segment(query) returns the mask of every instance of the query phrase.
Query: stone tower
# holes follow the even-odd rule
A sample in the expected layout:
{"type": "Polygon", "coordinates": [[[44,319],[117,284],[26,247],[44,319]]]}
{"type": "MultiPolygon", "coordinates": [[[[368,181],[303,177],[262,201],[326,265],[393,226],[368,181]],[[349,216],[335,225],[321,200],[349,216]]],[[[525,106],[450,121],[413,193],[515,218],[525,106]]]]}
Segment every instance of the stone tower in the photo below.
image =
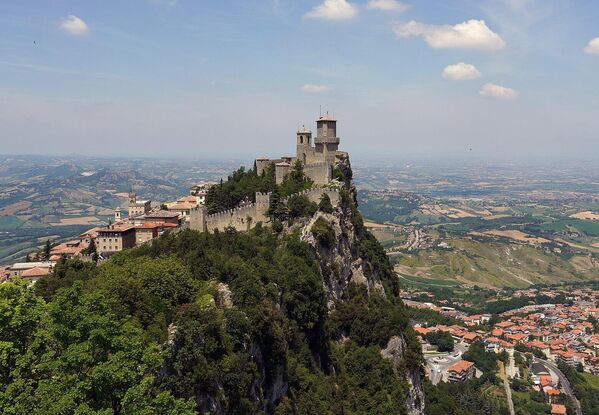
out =
{"type": "Polygon", "coordinates": [[[190,229],[197,230],[204,233],[207,229],[207,216],[208,218],[207,207],[204,205],[200,205],[190,211],[190,229]]]}
{"type": "Polygon", "coordinates": [[[122,208],[118,207],[115,209],[114,216],[114,222],[116,223],[121,221],[122,219],[121,213],[121,209],[122,208]]]}
{"type": "Polygon", "coordinates": [[[136,194],[136,193],[131,191],[130,193],[129,191],[129,205],[135,205],[137,201],[136,194]]]}
{"type": "Polygon", "coordinates": [[[305,166],[309,161],[309,155],[312,150],[312,135],[311,131],[304,126],[297,130],[296,137],[297,151],[296,153],[297,157],[305,166]]]}
{"type": "Polygon", "coordinates": [[[336,128],[337,120],[328,114],[322,116],[316,121],[317,125],[317,135],[314,141],[316,153],[323,156],[324,162],[333,163],[335,159],[335,155],[338,150],[340,139],[337,135],[336,128]]]}

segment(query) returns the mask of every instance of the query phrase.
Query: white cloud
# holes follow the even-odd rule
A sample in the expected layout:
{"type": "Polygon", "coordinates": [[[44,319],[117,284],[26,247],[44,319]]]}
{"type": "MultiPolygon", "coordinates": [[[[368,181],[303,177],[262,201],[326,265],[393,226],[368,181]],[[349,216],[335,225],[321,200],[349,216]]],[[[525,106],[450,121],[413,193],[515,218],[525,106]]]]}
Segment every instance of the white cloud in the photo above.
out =
{"type": "Polygon", "coordinates": [[[452,48],[461,49],[497,50],[505,48],[505,41],[496,33],[489,29],[484,20],[470,20],[453,26],[449,25],[428,25],[413,20],[408,23],[396,25],[394,30],[398,38],[406,38],[419,36],[423,38],[430,47],[437,49],[448,49],[452,48]]]}
{"type": "Polygon", "coordinates": [[[509,100],[516,99],[518,96],[518,92],[510,88],[504,87],[492,83],[488,83],[483,85],[479,92],[480,96],[490,98],[509,100]]]}
{"type": "Polygon", "coordinates": [[[301,87],[302,91],[306,93],[321,93],[326,92],[332,90],[331,86],[324,85],[306,84],[301,87]]]}
{"type": "Polygon", "coordinates": [[[320,18],[328,20],[345,20],[354,18],[358,12],[358,7],[345,0],[325,0],[322,4],[314,7],[314,8],[303,16],[306,18],[320,18]]]}
{"type": "Polygon", "coordinates": [[[442,77],[446,79],[455,80],[472,80],[480,78],[481,74],[479,70],[473,65],[461,62],[456,64],[450,65],[445,68],[442,73],[442,77]]]}
{"type": "Polygon", "coordinates": [[[399,1],[395,0],[371,0],[366,4],[366,9],[373,10],[391,11],[398,12],[404,12],[409,9],[409,6],[399,1]]]}
{"type": "Polygon", "coordinates": [[[584,49],[585,53],[593,55],[599,55],[599,37],[592,39],[584,49]]]}
{"type": "Polygon", "coordinates": [[[60,25],[61,29],[66,31],[73,35],[79,36],[89,34],[89,28],[87,24],[83,20],[78,17],[73,15],[69,15],[69,16],[63,19],[60,25]]]}

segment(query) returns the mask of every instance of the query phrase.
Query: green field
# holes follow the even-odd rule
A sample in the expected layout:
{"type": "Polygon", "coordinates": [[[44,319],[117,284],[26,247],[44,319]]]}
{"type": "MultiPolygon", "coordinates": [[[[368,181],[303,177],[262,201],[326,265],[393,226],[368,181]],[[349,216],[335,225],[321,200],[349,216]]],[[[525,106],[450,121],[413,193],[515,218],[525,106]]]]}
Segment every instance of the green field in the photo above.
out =
{"type": "Polygon", "coordinates": [[[578,281],[590,279],[599,279],[599,265],[584,255],[574,255],[567,259],[554,254],[547,254],[542,250],[529,246],[498,242],[483,242],[461,239],[451,239],[447,241],[454,249],[448,250],[429,249],[412,254],[400,254],[393,257],[396,271],[401,274],[422,278],[418,282],[430,281],[431,285],[439,282],[446,283],[448,280],[466,284],[490,287],[526,287],[532,284],[553,284],[568,281],[578,281]]]}
{"type": "Polygon", "coordinates": [[[578,219],[562,219],[554,222],[545,223],[540,226],[541,229],[547,231],[561,232],[569,230],[574,229],[584,233],[589,236],[599,236],[599,221],[594,221],[578,219]]]}
{"type": "Polygon", "coordinates": [[[14,216],[0,216],[0,231],[4,231],[13,230],[18,228],[22,226],[24,222],[14,216]]]}
{"type": "Polygon", "coordinates": [[[427,278],[418,277],[413,275],[399,274],[399,276],[403,285],[408,285],[421,286],[425,285],[427,286],[452,287],[456,287],[459,285],[457,282],[450,280],[437,279],[427,278]]]}

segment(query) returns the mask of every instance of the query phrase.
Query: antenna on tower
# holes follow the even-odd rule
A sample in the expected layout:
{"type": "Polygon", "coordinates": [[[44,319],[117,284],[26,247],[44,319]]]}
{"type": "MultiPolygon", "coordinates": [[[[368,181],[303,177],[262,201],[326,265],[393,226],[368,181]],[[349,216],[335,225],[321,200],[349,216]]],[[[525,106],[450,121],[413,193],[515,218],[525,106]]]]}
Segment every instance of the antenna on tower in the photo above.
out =
{"type": "Polygon", "coordinates": [[[322,117],[322,105],[320,105],[319,108],[319,116],[322,117]]]}

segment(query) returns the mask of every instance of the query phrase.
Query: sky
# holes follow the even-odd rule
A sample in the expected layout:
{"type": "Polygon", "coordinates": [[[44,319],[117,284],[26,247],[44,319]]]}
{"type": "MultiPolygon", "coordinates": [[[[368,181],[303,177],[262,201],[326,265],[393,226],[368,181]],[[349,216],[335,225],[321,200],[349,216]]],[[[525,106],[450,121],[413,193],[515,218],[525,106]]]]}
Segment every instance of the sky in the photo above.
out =
{"type": "Polygon", "coordinates": [[[418,156],[522,159],[599,159],[599,2],[584,0],[108,0],[42,0],[31,2],[0,0],[0,154],[81,154],[85,155],[213,158],[294,155],[295,130],[302,125],[313,128],[320,111],[335,114],[342,148],[357,157],[403,157],[418,156]]]}

